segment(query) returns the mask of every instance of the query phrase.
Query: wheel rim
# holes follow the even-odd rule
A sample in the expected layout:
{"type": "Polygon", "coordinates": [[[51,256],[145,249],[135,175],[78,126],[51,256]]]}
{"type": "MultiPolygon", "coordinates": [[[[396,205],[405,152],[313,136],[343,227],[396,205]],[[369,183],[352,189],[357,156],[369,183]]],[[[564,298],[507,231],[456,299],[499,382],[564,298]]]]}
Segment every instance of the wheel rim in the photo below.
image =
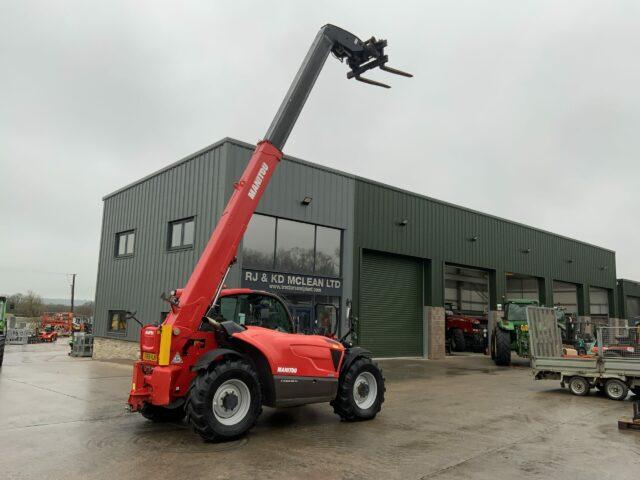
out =
{"type": "Polygon", "coordinates": [[[371,407],[374,403],[377,397],[377,382],[373,374],[369,372],[363,372],[359,374],[354,383],[353,392],[353,397],[356,404],[359,408],[365,410],[371,407]]]}
{"type": "Polygon", "coordinates": [[[251,402],[251,394],[247,385],[242,381],[238,379],[232,379],[226,381],[218,387],[215,393],[212,404],[214,417],[221,423],[228,426],[237,424],[245,418],[249,410],[251,402]]]}
{"type": "Polygon", "coordinates": [[[618,383],[612,382],[607,386],[607,390],[609,394],[609,395],[615,398],[620,398],[622,395],[624,390],[623,389],[618,383]]]}
{"type": "Polygon", "coordinates": [[[572,388],[575,393],[580,394],[584,393],[586,388],[585,389],[585,384],[581,381],[574,381],[572,384],[572,388]]]}

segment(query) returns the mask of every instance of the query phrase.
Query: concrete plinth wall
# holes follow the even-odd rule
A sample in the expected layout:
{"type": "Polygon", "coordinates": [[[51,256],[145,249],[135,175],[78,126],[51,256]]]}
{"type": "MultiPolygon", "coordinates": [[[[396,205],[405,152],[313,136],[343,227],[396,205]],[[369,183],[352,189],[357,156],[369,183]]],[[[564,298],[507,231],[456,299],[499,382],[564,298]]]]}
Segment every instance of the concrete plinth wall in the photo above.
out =
{"type": "Polygon", "coordinates": [[[426,306],[425,309],[427,332],[427,346],[428,358],[433,360],[444,359],[446,355],[445,352],[445,311],[444,307],[440,307],[426,306]]]}
{"type": "Polygon", "coordinates": [[[93,359],[98,360],[129,360],[134,361],[139,359],[139,353],[140,349],[139,344],[140,343],[122,340],[100,337],[95,337],[94,342],[93,359]]]}

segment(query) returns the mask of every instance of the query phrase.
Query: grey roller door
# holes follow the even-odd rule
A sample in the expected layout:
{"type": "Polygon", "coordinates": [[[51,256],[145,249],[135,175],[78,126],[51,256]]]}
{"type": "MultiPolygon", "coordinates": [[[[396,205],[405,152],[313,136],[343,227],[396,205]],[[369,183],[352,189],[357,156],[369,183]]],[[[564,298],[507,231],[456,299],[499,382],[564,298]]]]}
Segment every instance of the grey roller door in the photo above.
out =
{"type": "Polygon", "coordinates": [[[421,356],[423,352],[422,289],[422,261],[408,257],[389,255],[376,252],[365,251],[363,255],[360,284],[359,344],[372,351],[375,356],[389,357],[400,356],[421,356]]]}

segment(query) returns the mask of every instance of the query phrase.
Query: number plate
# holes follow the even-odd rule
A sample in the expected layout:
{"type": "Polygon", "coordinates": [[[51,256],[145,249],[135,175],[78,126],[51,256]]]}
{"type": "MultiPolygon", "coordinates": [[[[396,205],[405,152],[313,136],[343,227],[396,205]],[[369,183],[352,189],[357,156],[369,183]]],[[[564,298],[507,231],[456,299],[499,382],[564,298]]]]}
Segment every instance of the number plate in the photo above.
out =
{"type": "Polygon", "coordinates": [[[143,360],[148,361],[157,361],[157,356],[155,353],[143,352],[142,357],[143,360]]]}

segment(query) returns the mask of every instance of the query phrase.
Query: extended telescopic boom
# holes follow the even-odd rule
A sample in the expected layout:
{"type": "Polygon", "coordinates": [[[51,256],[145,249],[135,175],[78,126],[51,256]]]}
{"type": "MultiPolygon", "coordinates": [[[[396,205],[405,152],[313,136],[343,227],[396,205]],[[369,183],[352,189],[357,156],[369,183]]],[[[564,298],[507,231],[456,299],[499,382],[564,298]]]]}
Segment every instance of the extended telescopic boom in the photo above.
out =
{"type": "Polygon", "coordinates": [[[258,144],[240,180],[234,184],[234,191],[210,239],[185,287],[172,293],[168,300],[171,305],[171,311],[163,323],[160,344],[159,365],[168,365],[174,352],[181,351],[191,332],[197,330],[210,305],[216,302],[229,269],[235,260],[238,247],[249,222],[276,167],[283,155],[281,151],[330,52],[341,61],[346,61],[350,70],[346,76],[368,84],[389,88],[386,84],[361,77],[364,72],[377,67],[388,72],[408,77],[413,75],[385,66],[389,58],[383,53],[388,42],[372,38],[364,42],[347,31],[332,25],[325,25],[318,33],[266,134],[265,139],[258,144]]]}

